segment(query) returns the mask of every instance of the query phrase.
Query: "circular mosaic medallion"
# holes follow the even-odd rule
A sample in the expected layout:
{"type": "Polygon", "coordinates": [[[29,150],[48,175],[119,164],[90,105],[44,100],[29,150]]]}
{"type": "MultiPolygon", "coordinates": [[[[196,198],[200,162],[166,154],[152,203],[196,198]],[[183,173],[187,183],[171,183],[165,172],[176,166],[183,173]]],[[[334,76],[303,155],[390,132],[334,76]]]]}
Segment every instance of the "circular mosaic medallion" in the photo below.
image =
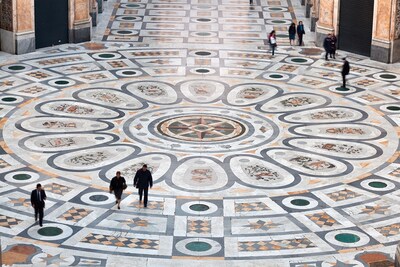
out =
{"type": "Polygon", "coordinates": [[[17,172],[13,172],[9,173],[4,177],[6,181],[13,183],[30,183],[39,179],[39,174],[33,172],[25,171],[15,171],[17,172]]]}
{"type": "Polygon", "coordinates": [[[93,58],[98,59],[116,59],[121,57],[121,55],[117,53],[113,53],[110,52],[106,53],[97,53],[92,55],[93,58]]]}
{"type": "Polygon", "coordinates": [[[124,69],[125,70],[120,70],[116,72],[116,74],[122,77],[134,77],[142,75],[142,72],[138,70],[124,69]]]}
{"type": "Polygon", "coordinates": [[[15,73],[20,72],[31,70],[32,68],[31,66],[24,64],[13,64],[11,65],[6,65],[1,67],[1,69],[6,71],[15,73]]]}
{"type": "Polygon", "coordinates": [[[386,72],[382,72],[384,73],[378,73],[373,75],[373,77],[377,79],[386,81],[391,82],[396,81],[400,79],[400,75],[398,74],[386,72]]]}
{"type": "Polygon", "coordinates": [[[325,239],[329,242],[335,245],[342,247],[358,247],[367,245],[370,241],[370,238],[365,234],[361,232],[352,230],[348,230],[344,229],[345,230],[338,230],[330,232],[325,235],[325,239]]]}
{"type": "Polygon", "coordinates": [[[181,207],[181,209],[185,212],[189,214],[200,215],[209,215],[216,212],[218,209],[217,205],[211,202],[203,201],[192,201],[184,203],[181,207]]]}
{"type": "Polygon", "coordinates": [[[286,206],[290,208],[297,209],[305,210],[306,209],[310,209],[314,208],[318,206],[318,201],[309,197],[297,196],[295,197],[288,197],[282,200],[282,203],[286,206]]]}
{"type": "Polygon", "coordinates": [[[207,142],[224,141],[238,137],[244,134],[246,130],[244,125],[231,119],[220,116],[212,116],[199,114],[195,115],[177,117],[163,121],[157,127],[159,132],[164,135],[178,140],[194,142],[207,142]]]}
{"type": "Polygon", "coordinates": [[[307,65],[312,63],[314,62],[311,58],[301,57],[287,57],[285,60],[286,62],[291,63],[303,65],[303,64],[307,65]]]}
{"type": "Polygon", "coordinates": [[[357,91],[355,88],[347,86],[345,88],[341,86],[333,86],[329,87],[329,90],[336,93],[342,94],[346,94],[353,93],[357,91]]]}
{"type": "Polygon", "coordinates": [[[28,235],[31,237],[39,240],[50,241],[65,239],[69,237],[73,234],[73,231],[69,226],[61,224],[55,223],[44,223],[43,227],[36,225],[32,227],[28,230],[28,235]]]}
{"type": "Polygon", "coordinates": [[[276,81],[286,80],[290,78],[290,76],[286,74],[278,73],[267,73],[263,75],[264,78],[270,80],[278,80],[276,81]]]}
{"type": "Polygon", "coordinates": [[[177,242],[176,246],[175,246],[178,251],[182,253],[187,255],[198,256],[209,256],[218,253],[222,248],[221,244],[214,240],[206,238],[188,238],[177,242]]]}
{"type": "Polygon", "coordinates": [[[361,182],[361,186],[369,190],[373,191],[377,191],[382,192],[392,190],[396,187],[395,184],[390,181],[382,179],[367,179],[361,182]]]}
{"type": "Polygon", "coordinates": [[[205,75],[214,74],[216,71],[214,69],[208,68],[193,68],[195,69],[191,69],[190,72],[194,74],[198,74],[205,75]]]}
{"type": "Polygon", "coordinates": [[[94,205],[98,206],[101,205],[105,205],[110,204],[115,202],[114,196],[111,194],[104,192],[90,192],[92,193],[87,193],[81,196],[81,200],[86,203],[90,205],[94,205]]]}
{"type": "Polygon", "coordinates": [[[66,87],[74,85],[76,82],[74,80],[68,79],[57,79],[49,81],[48,80],[48,84],[52,86],[59,87],[66,87]]]}

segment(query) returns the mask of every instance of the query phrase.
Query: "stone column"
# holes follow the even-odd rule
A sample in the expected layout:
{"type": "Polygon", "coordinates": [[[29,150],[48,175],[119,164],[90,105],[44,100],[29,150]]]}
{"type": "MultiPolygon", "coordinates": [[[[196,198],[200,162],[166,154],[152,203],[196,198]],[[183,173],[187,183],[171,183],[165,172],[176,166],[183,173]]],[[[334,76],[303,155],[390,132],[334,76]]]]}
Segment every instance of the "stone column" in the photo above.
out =
{"type": "Polygon", "coordinates": [[[69,41],[72,43],[76,43],[83,42],[91,40],[92,24],[89,7],[89,0],[69,0],[69,41]]]}
{"type": "Polygon", "coordinates": [[[98,20],[98,5],[96,0],[89,0],[89,5],[90,15],[92,19],[92,26],[97,26],[98,20]]]}
{"type": "Polygon", "coordinates": [[[374,15],[371,50],[371,59],[387,63],[399,61],[400,59],[400,28],[399,30],[400,22],[400,0],[375,0],[374,9],[374,15]]]}
{"type": "Polygon", "coordinates": [[[319,14],[318,21],[316,24],[316,42],[317,46],[322,46],[323,41],[327,34],[332,32],[336,30],[337,26],[338,16],[338,0],[319,0],[319,14]]]}
{"type": "Polygon", "coordinates": [[[305,16],[306,18],[310,18],[311,9],[312,7],[312,2],[314,1],[310,0],[307,0],[306,3],[306,9],[305,16]]]}
{"type": "Polygon", "coordinates": [[[311,23],[310,30],[313,32],[315,32],[316,26],[316,22],[318,21],[319,17],[319,0],[312,0],[312,5],[311,12],[310,17],[311,15],[311,23]]]}
{"type": "Polygon", "coordinates": [[[2,0],[0,5],[1,21],[0,20],[1,49],[6,52],[14,54],[21,54],[35,51],[34,12],[34,0],[2,0]]]}

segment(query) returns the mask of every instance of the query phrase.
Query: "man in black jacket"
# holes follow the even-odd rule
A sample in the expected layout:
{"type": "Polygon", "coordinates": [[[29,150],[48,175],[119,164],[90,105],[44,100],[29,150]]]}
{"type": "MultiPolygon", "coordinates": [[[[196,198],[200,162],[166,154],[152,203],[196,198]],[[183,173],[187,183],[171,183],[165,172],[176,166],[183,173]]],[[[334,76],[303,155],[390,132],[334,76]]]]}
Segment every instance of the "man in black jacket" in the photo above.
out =
{"type": "Polygon", "coordinates": [[[144,193],[144,207],[147,207],[148,197],[148,191],[149,185],[151,189],[153,185],[153,183],[152,176],[150,171],[148,169],[147,171],[147,166],[148,165],[144,164],[141,169],[138,170],[134,178],[134,187],[138,188],[140,200],[140,202],[142,201],[143,191],[144,193]]]}
{"type": "Polygon", "coordinates": [[[346,75],[348,75],[350,71],[350,67],[349,63],[346,59],[346,57],[341,58],[344,60],[344,65],[343,63],[341,74],[342,74],[343,86],[341,87],[346,88],[346,75]]]}
{"type": "Polygon", "coordinates": [[[329,33],[327,37],[325,37],[323,45],[324,48],[326,53],[325,54],[325,60],[329,61],[328,60],[328,55],[331,54],[332,42],[332,35],[330,34],[329,33]]]}
{"type": "Polygon", "coordinates": [[[36,189],[32,191],[31,196],[31,204],[35,211],[35,221],[37,221],[39,214],[39,225],[42,226],[43,224],[44,211],[46,196],[45,191],[42,189],[41,184],[37,184],[36,189]]]}

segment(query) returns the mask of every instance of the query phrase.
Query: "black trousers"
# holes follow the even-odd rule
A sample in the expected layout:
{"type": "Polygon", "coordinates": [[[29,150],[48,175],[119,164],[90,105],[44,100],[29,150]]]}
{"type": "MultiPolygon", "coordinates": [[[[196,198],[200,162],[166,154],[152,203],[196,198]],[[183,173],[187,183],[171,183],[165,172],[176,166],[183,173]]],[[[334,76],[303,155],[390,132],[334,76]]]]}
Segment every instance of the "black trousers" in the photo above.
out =
{"type": "Polygon", "coordinates": [[[303,34],[298,34],[298,45],[301,46],[303,45],[303,34]]]}
{"type": "Polygon", "coordinates": [[[143,193],[144,191],[144,207],[147,207],[148,197],[148,187],[146,188],[138,188],[139,192],[139,194],[140,202],[142,199],[143,193]]]}
{"type": "Polygon", "coordinates": [[[35,211],[35,220],[37,220],[39,215],[39,223],[41,226],[43,222],[44,212],[44,207],[40,205],[35,205],[34,209],[35,211]]]}
{"type": "Polygon", "coordinates": [[[344,74],[342,74],[343,86],[341,87],[346,88],[346,75],[344,74]]]}

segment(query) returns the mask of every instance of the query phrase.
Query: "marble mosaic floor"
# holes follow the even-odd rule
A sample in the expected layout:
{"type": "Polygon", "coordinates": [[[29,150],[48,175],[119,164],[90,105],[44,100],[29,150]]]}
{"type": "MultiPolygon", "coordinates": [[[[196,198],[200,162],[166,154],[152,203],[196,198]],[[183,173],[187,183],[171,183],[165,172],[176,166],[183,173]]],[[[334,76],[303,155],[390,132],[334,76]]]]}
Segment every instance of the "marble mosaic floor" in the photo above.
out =
{"type": "MultiPolygon", "coordinates": [[[[254,7],[241,0],[124,0],[110,5],[111,16],[101,41],[75,45],[69,44],[2,61],[0,68],[0,121],[2,138],[0,144],[0,230],[4,264],[19,266],[216,266],[285,266],[289,267],[330,266],[370,266],[374,261],[389,267],[400,239],[400,162],[398,153],[400,128],[400,69],[376,64],[355,56],[348,57],[352,67],[347,90],[340,87],[340,60],[323,61],[319,47],[286,47],[286,26],[293,19],[298,20],[302,11],[296,0],[255,1],[254,7]],[[139,205],[136,191],[131,187],[134,173],[144,163],[148,164],[155,180],[147,209],[139,205]],[[48,194],[43,228],[35,224],[29,201],[29,193],[39,181],[48,194]],[[116,209],[114,197],[107,190],[109,182],[118,169],[131,185],[124,194],[120,210],[116,209]],[[280,46],[274,58],[267,51],[265,36],[272,29],[278,30],[280,46]]],[[[313,39],[309,33],[306,43],[313,39]]]]}

